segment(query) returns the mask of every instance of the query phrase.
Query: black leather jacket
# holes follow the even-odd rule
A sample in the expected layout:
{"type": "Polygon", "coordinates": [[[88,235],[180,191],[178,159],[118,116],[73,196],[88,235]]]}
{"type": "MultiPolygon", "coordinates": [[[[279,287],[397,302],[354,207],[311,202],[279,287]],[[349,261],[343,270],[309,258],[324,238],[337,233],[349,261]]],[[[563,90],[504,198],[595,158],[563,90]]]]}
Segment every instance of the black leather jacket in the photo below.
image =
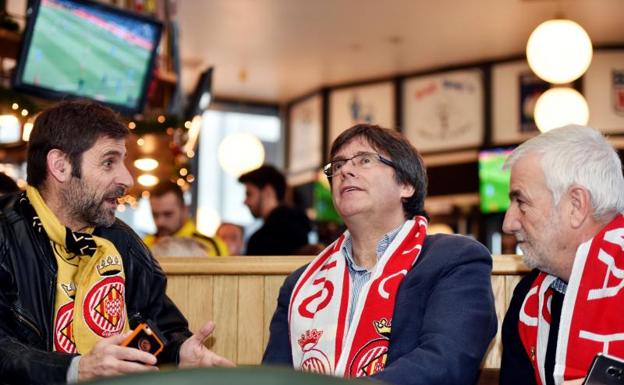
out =
{"type": "MultiPolygon", "coordinates": [[[[44,236],[34,231],[29,219],[18,202],[19,196],[13,195],[0,198],[0,384],[38,384],[65,383],[68,368],[74,355],[53,352],[53,320],[57,266],[49,243],[44,236]]],[[[191,335],[185,318],[165,293],[166,277],[158,264],[141,240],[126,224],[118,220],[109,228],[97,228],[94,234],[111,241],[123,257],[126,280],[126,303],[131,329],[142,319],[152,319],[167,341],[164,351],[158,357],[159,363],[176,362],[181,343],[191,335]]]]}

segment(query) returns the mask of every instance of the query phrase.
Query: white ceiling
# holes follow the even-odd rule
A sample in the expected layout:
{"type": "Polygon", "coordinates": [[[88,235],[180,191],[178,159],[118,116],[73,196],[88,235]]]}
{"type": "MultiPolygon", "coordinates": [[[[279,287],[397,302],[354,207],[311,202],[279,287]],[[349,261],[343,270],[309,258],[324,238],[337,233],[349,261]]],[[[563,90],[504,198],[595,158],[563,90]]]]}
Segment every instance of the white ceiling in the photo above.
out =
{"type": "Polygon", "coordinates": [[[540,23],[559,14],[578,22],[587,30],[595,45],[624,44],[624,0],[439,0],[435,1],[413,0],[178,0],[177,5],[184,84],[186,90],[192,88],[200,70],[211,64],[215,67],[213,87],[216,97],[283,103],[321,87],[423,70],[437,67],[521,54],[531,31],[540,23]]]}

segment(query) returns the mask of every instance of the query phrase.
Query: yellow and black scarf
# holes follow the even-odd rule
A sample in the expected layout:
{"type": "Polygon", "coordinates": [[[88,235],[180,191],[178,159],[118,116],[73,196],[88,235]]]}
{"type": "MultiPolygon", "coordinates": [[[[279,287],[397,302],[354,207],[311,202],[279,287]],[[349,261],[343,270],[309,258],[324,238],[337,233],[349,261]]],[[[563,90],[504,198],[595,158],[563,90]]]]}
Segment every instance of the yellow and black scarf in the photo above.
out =
{"type": "Polygon", "coordinates": [[[59,352],[87,354],[101,338],[123,333],[129,330],[125,299],[125,277],[122,258],[114,244],[106,239],[92,235],[94,228],[87,228],[85,232],[75,232],[64,226],[45,203],[37,189],[28,185],[23,202],[32,205],[35,213],[31,224],[41,233],[43,231],[49,240],[57,263],[57,276],[54,318],[54,349],[59,352]]]}

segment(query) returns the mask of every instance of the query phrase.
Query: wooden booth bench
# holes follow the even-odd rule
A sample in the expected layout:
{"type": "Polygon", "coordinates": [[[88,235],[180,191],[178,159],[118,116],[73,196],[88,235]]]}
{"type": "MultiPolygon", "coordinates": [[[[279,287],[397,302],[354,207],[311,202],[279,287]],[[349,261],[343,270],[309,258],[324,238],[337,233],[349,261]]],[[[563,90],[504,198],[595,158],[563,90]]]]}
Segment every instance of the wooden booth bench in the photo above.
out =
{"type": "MultiPolygon", "coordinates": [[[[259,364],[268,339],[269,324],[275,308],[279,289],[287,275],[312,259],[312,257],[290,256],[277,256],[273,257],[236,257],[214,258],[172,257],[158,258],[168,277],[168,285],[167,292],[188,319],[192,331],[196,331],[205,321],[211,319],[215,321],[217,326],[209,345],[215,352],[226,357],[238,364],[251,365],[259,364]]],[[[514,288],[520,279],[528,270],[519,256],[511,255],[494,256],[492,282],[500,333],[500,327],[514,288]]],[[[500,364],[501,353],[500,334],[498,332],[483,362],[483,369],[497,369],[500,364]]]]}

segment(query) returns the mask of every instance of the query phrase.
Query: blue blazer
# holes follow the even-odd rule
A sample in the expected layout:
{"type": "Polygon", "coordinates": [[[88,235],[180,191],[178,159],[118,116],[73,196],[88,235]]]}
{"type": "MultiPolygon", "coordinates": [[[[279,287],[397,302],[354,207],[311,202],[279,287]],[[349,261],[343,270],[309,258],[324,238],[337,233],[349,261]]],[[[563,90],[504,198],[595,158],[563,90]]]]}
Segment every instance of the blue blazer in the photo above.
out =
{"type": "MultiPolygon", "coordinates": [[[[385,370],[373,377],[390,384],[405,385],[434,385],[471,384],[476,381],[480,364],[491,340],[496,333],[497,325],[491,281],[492,258],[487,249],[477,242],[467,237],[454,235],[432,235],[426,237],[421,254],[414,267],[410,270],[399,288],[395,305],[387,360],[385,370]]],[[[293,366],[288,326],[288,308],[292,291],[299,277],[304,272],[305,266],[290,275],[280,289],[277,307],[270,325],[270,337],[263,359],[263,364],[293,366]]]]}

